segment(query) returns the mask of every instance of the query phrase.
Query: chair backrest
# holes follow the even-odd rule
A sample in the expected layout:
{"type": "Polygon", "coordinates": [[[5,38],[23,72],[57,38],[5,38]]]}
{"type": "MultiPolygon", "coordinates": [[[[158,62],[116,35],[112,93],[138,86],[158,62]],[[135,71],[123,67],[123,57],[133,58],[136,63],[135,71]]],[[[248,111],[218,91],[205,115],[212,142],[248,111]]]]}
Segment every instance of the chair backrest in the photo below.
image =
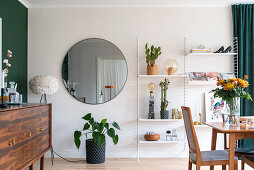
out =
{"type": "Polygon", "coordinates": [[[191,110],[189,107],[181,106],[182,110],[184,122],[186,132],[189,146],[190,152],[198,154],[199,152],[200,154],[200,150],[196,134],[194,127],[194,124],[192,119],[191,110]]]}

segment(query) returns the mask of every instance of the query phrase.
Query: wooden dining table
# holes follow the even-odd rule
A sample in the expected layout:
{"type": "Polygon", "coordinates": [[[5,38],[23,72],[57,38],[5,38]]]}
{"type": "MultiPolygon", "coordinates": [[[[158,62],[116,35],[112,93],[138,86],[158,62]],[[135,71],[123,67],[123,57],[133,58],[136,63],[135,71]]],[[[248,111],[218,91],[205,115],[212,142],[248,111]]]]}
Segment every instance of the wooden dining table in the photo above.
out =
{"type": "MultiPolygon", "coordinates": [[[[235,141],[237,140],[249,138],[254,138],[254,127],[252,126],[248,126],[244,123],[241,123],[240,126],[229,126],[222,122],[206,122],[205,124],[211,127],[212,129],[212,135],[211,150],[215,150],[216,149],[217,135],[219,133],[228,134],[229,136],[229,170],[234,170],[234,165],[235,147],[235,141]]],[[[210,170],[212,170],[215,168],[212,166],[210,166],[210,170]]]]}

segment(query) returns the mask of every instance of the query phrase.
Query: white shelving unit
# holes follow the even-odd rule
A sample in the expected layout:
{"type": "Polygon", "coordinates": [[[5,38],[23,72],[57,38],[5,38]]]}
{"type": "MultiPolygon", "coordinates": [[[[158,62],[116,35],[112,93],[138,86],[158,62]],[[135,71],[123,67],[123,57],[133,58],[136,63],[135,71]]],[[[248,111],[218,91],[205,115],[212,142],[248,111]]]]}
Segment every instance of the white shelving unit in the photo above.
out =
{"type": "MultiPolygon", "coordinates": [[[[139,46],[139,38],[137,38],[137,52],[138,60],[137,62],[138,68],[137,80],[138,78],[137,85],[138,86],[137,91],[138,103],[137,126],[137,151],[138,149],[137,156],[139,162],[139,152],[140,152],[139,148],[140,146],[138,145],[149,144],[183,144],[184,146],[184,151],[185,149],[186,142],[185,138],[186,138],[184,134],[184,140],[172,141],[168,141],[161,139],[157,141],[147,141],[143,139],[140,139],[140,124],[145,125],[145,123],[150,123],[157,124],[164,123],[162,124],[181,123],[183,126],[183,120],[181,119],[145,119],[140,117],[140,101],[139,103],[140,97],[139,90],[140,81],[144,79],[159,79],[163,80],[164,78],[168,78],[172,80],[170,81],[174,81],[175,78],[179,79],[179,78],[184,80],[184,87],[183,91],[184,95],[183,94],[184,100],[185,101],[181,104],[183,105],[187,105],[187,97],[188,79],[187,81],[188,75],[186,74],[184,69],[184,74],[174,75],[144,75],[140,74],[140,69],[139,58],[140,60],[139,51],[140,47],[139,46]]],[[[185,63],[184,61],[184,65],[185,67],[185,63]]]]}
{"type": "MultiPolygon", "coordinates": [[[[238,76],[238,51],[237,49],[238,45],[237,38],[233,37],[233,53],[189,53],[189,51],[187,45],[186,38],[184,38],[184,56],[183,54],[184,73],[179,75],[144,75],[140,74],[140,65],[139,60],[140,58],[139,53],[140,55],[139,48],[140,50],[139,43],[139,38],[137,38],[137,57],[138,55],[137,64],[137,71],[138,69],[137,76],[137,106],[138,104],[137,111],[137,157],[139,162],[139,148],[141,144],[177,144],[182,143],[184,146],[184,151],[187,143],[185,135],[184,136],[184,140],[174,141],[167,141],[163,140],[153,141],[145,141],[144,139],[140,139],[140,124],[147,123],[155,123],[153,124],[165,122],[166,123],[180,123],[181,121],[183,128],[183,120],[175,119],[169,119],[165,120],[161,119],[145,119],[140,117],[140,101],[139,103],[140,97],[139,90],[140,81],[143,79],[149,79],[147,78],[153,79],[158,78],[156,79],[171,78],[173,79],[170,81],[174,81],[174,78],[181,78],[183,79],[184,87],[183,91],[184,95],[181,96],[185,99],[184,100],[183,105],[188,106],[189,106],[188,93],[190,84],[191,85],[216,85],[216,81],[189,81],[189,75],[188,77],[189,69],[189,59],[190,57],[201,56],[207,57],[218,56],[232,56],[233,58],[233,69],[236,76],[238,76]]],[[[209,126],[205,125],[195,125],[195,128],[209,128],[209,126]]]]}

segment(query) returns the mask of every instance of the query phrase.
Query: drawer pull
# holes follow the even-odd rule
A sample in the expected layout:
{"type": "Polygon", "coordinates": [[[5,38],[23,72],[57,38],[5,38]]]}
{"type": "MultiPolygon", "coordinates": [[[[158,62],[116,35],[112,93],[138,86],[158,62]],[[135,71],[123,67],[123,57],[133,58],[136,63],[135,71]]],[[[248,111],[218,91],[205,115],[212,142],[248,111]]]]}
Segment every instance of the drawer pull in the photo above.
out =
{"type": "Polygon", "coordinates": [[[12,142],[13,146],[16,142],[15,139],[13,139],[12,142]]]}
{"type": "Polygon", "coordinates": [[[15,143],[16,142],[15,139],[9,141],[9,146],[13,146],[15,143]]]}
{"type": "Polygon", "coordinates": [[[31,137],[33,135],[31,133],[27,133],[28,137],[31,137]]]}
{"type": "Polygon", "coordinates": [[[39,131],[43,131],[43,128],[40,128],[39,131]]]}
{"type": "Polygon", "coordinates": [[[13,145],[12,141],[9,141],[9,146],[12,146],[13,145]]]}

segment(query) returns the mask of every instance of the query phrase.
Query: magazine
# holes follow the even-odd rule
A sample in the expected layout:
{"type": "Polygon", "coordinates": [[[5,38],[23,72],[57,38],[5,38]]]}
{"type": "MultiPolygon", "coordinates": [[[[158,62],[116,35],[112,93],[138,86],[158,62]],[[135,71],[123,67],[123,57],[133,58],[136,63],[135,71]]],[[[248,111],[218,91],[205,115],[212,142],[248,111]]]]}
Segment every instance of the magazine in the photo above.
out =
{"type": "Polygon", "coordinates": [[[206,73],[204,72],[190,72],[189,77],[190,75],[190,80],[193,81],[207,81],[206,73]]]}
{"type": "Polygon", "coordinates": [[[217,81],[220,77],[221,79],[221,77],[219,72],[206,72],[206,76],[208,81],[217,81]]]}

